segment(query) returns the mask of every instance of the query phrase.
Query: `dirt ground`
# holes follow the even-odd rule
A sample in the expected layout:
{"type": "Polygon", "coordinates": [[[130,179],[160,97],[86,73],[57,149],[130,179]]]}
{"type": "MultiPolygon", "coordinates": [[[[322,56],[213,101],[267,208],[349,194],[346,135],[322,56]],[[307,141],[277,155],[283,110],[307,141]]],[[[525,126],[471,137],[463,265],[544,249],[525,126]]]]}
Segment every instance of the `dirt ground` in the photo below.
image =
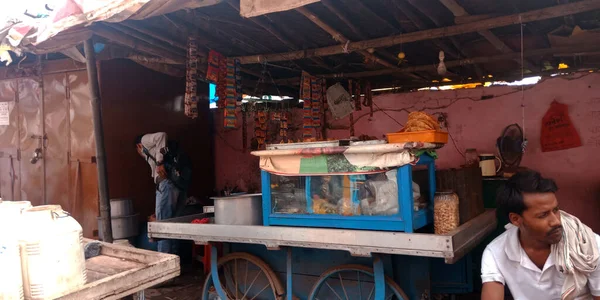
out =
{"type": "MultiPolygon", "coordinates": [[[[145,292],[145,296],[147,300],[201,300],[202,285],[205,277],[203,273],[201,264],[195,264],[192,266],[190,265],[182,266],[182,275],[164,284],[154,288],[148,289],[145,292]]],[[[471,294],[459,295],[433,295],[431,300],[471,300],[480,299],[480,295],[475,293],[471,294]]]]}
{"type": "Polygon", "coordinates": [[[201,291],[204,278],[201,265],[189,266],[182,267],[182,275],[164,284],[154,288],[148,289],[145,292],[145,296],[147,300],[197,300],[201,299],[201,291]]]}

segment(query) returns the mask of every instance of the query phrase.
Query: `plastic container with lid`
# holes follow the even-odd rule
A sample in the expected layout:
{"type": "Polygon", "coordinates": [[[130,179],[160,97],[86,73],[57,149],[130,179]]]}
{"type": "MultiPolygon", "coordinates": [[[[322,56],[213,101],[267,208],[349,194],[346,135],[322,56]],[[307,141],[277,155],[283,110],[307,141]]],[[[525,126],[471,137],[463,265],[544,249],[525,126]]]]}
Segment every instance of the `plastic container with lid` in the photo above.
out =
{"type": "Polygon", "coordinates": [[[23,278],[25,299],[54,299],[74,291],[86,284],[86,273],[83,246],[82,226],[58,205],[47,205],[34,207],[23,211],[24,232],[20,238],[23,272],[23,278]]]}
{"type": "Polygon", "coordinates": [[[456,229],[460,225],[459,202],[459,196],[452,191],[441,191],[435,193],[434,202],[434,226],[435,234],[446,234],[456,229]]]}
{"type": "Polygon", "coordinates": [[[20,220],[22,210],[32,207],[30,201],[0,201],[0,293],[0,299],[5,300],[19,300],[24,299],[21,263],[21,255],[17,236],[18,232],[14,228],[21,228],[20,220]]]}

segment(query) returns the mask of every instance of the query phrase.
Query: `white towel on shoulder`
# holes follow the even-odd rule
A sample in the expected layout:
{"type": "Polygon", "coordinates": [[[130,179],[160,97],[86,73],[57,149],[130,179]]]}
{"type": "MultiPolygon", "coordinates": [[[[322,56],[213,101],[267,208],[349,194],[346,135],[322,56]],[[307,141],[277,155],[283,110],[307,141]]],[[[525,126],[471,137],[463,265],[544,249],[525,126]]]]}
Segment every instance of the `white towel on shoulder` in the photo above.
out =
{"type": "Polygon", "coordinates": [[[563,229],[563,237],[559,243],[552,245],[552,253],[556,269],[565,275],[565,281],[562,288],[561,300],[569,300],[573,299],[586,287],[589,275],[596,270],[598,263],[599,255],[595,233],[587,226],[581,222],[578,218],[561,210],[561,218],[563,229]]]}

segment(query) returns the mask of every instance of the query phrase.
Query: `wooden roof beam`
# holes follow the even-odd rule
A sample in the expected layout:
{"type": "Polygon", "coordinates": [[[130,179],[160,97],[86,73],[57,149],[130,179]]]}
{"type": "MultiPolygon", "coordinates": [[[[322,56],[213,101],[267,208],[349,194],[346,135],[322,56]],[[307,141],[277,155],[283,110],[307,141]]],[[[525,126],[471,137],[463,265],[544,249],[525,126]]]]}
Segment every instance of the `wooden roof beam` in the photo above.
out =
{"type": "Polygon", "coordinates": [[[185,56],[185,51],[181,49],[166,45],[164,45],[159,41],[155,39],[130,28],[123,26],[119,24],[109,23],[102,23],[106,26],[119,31],[134,38],[138,39],[156,47],[163,49],[177,55],[185,56]]]}
{"type": "MultiPolygon", "coordinates": [[[[289,48],[293,50],[299,50],[299,47],[295,45],[292,41],[281,32],[269,23],[263,20],[259,17],[249,18],[247,19],[262,28],[268,32],[289,48]]],[[[334,70],[326,64],[322,59],[318,58],[310,58],[316,65],[330,71],[334,70]]],[[[239,13],[240,12],[239,7],[239,2],[232,0],[227,0],[227,3],[235,10],[239,13]]]]}
{"type": "Polygon", "coordinates": [[[187,51],[187,46],[184,44],[174,40],[168,38],[162,35],[158,34],[154,31],[145,28],[134,23],[130,21],[131,22],[122,22],[118,24],[120,24],[131,29],[139,32],[149,36],[166,43],[174,47],[187,51]]]}
{"type": "MultiPolygon", "coordinates": [[[[316,25],[328,33],[337,41],[341,43],[343,47],[351,41],[343,35],[332,27],[323,21],[314,14],[304,7],[296,8],[296,11],[303,15],[311,21],[316,25]]],[[[357,52],[366,58],[371,60],[383,66],[388,67],[394,67],[394,65],[386,61],[381,59],[365,50],[358,50],[357,52]]]]}
{"type": "MultiPolygon", "coordinates": [[[[575,18],[571,15],[564,17],[564,21],[567,26],[573,27],[576,25],[575,18]]],[[[569,3],[569,0],[557,0],[557,3],[560,4],[565,4],[569,3]]]]}
{"type": "Polygon", "coordinates": [[[439,28],[420,31],[356,42],[350,42],[344,49],[338,45],[312,49],[282,53],[266,54],[246,56],[239,57],[242,64],[280,61],[293,60],[310,57],[325,56],[345,53],[345,51],[354,51],[365,50],[371,48],[379,48],[388,47],[402,43],[407,43],[453,36],[501,27],[536,21],[551,19],[600,9],[600,0],[585,0],[521,13],[492,18],[479,22],[462,24],[439,28]]]}
{"type": "Polygon", "coordinates": [[[186,58],[182,55],[178,55],[174,54],[169,51],[157,47],[151,44],[141,40],[134,38],[119,31],[114,30],[100,24],[98,24],[92,27],[92,31],[97,35],[101,37],[127,47],[138,51],[160,57],[166,58],[175,61],[180,61],[184,63],[186,58]]]}
{"type": "MultiPolygon", "coordinates": [[[[356,36],[363,40],[368,38],[367,36],[349,20],[345,13],[339,9],[329,0],[321,0],[321,2],[324,6],[341,20],[347,26],[353,31],[356,36]]],[[[395,55],[384,49],[376,49],[375,51],[379,54],[388,59],[393,61],[397,61],[399,59],[395,55]]],[[[414,78],[422,79],[421,75],[411,73],[408,75],[414,78]]]]}
{"type": "MultiPolygon", "coordinates": [[[[370,77],[402,73],[423,71],[432,72],[436,71],[436,65],[427,64],[427,65],[414,66],[398,68],[391,68],[378,70],[347,73],[327,74],[315,75],[324,78],[355,78],[370,77]]],[[[586,55],[593,55],[600,50],[600,46],[596,45],[584,46],[586,47],[576,46],[572,46],[549,48],[537,49],[524,52],[524,57],[529,57],[551,55],[557,54],[566,55],[568,54],[585,56],[586,55]]],[[[521,53],[509,53],[497,55],[476,57],[449,61],[445,63],[447,67],[454,67],[482,63],[510,60],[520,57],[521,53]]],[[[292,82],[300,78],[287,78],[280,81],[285,82],[292,82]]]]}
{"type": "MultiPolygon", "coordinates": [[[[461,49],[461,46],[458,40],[453,37],[449,37],[450,40],[458,52],[458,53],[449,45],[441,40],[433,40],[434,44],[450,56],[458,59],[468,57],[461,49]]],[[[429,29],[427,25],[421,20],[419,16],[414,13],[410,7],[403,2],[399,1],[394,1],[398,9],[400,9],[409,20],[420,30],[425,30],[429,29]]],[[[483,70],[478,66],[474,65],[473,69],[478,77],[484,76],[483,70]]],[[[421,6],[416,3],[417,1],[408,0],[408,2],[414,7],[420,10],[422,9],[421,6]]],[[[429,16],[436,24],[436,26],[441,27],[441,23],[439,26],[428,13],[423,13],[429,16]]]]}
{"type": "MultiPolygon", "coordinates": [[[[503,53],[514,53],[514,51],[499,38],[493,33],[489,30],[482,30],[477,32],[488,41],[498,50],[503,53]]],[[[440,0],[441,3],[452,12],[455,17],[459,17],[470,16],[468,12],[454,0],[440,0]]],[[[524,63],[523,67],[530,70],[532,72],[538,69],[533,62],[525,59],[522,63],[520,58],[515,59],[519,64],[524,63]]],[[[415,0],[408,0],[412,2],[415,0]]]]}
{"type": "Polygon", "coordinates": [[[181,24],[185,27],[194,29],[200,32],[200,35],[207,35],[209,40],[213,40],[230,47],[233,45],[236,50],[244,51],[245,49],[256,52],[259,52],[259,49],[229,34],[224,31],[217,28],[214,28],[203,20],[201,20],[198,22],[191,23],[186,20],[174,16],[170,16],[171,20],[179,24],[181,24]]]}

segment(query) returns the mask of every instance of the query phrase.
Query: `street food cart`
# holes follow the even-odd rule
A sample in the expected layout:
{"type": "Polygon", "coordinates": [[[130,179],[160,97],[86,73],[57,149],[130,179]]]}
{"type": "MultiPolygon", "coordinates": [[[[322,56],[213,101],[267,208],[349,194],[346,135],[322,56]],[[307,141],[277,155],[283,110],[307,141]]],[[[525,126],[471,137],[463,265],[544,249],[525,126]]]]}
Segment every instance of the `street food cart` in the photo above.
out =
{"type": "Polygon", "coordinates": [[[154,238],[191,240],[200,245],[211,245],[210,262],[211,275],[207,277],[203,290],[203,299],[213,299],[215,294],[225,299],[421,299],[423,292],[407,291],[412,286],[418,285],[415,274],[429,267],[428,259],[417,259],[413,257],[442,259],[448,264],[456,263],[496,228],[495,210],[489,210],[445,234],[431,234],[432,206],[415,206],[413,169],[423,166],[427,175],[419,192],[432,204],[435,190],[434,150],[441,146],[434,143],[348,143],[344,145],[337,141],[332,144],[308,143],[272,146],[266,150],[254,152],[259,157],[262,174],[262,224],[248,225],[214,224],[195,224],[192,220],[207,218],[211,215],[202,214],[149,223],[149,236],[154,238]],[[226,244],[229,253],[218,260],[219,248],[226,244]]]}

